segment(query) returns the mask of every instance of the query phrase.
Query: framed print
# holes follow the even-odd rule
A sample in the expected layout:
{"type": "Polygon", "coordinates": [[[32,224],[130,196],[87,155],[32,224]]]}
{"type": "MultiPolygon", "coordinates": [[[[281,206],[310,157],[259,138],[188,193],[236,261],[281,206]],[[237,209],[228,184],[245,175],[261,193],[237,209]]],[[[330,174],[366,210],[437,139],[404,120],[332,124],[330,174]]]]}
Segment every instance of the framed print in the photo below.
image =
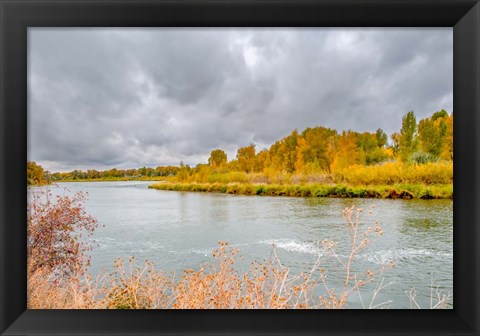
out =
{"type": "Polygon", "coordinates": [[[478,334],[479,272],[479,240],[478,201],[479,183],[480,5],[475,1],[297,1],[98,1],[5,1],[1,3],[1,251],[1,333],[7,335],[42,334],[347,334],[478,334]]]}

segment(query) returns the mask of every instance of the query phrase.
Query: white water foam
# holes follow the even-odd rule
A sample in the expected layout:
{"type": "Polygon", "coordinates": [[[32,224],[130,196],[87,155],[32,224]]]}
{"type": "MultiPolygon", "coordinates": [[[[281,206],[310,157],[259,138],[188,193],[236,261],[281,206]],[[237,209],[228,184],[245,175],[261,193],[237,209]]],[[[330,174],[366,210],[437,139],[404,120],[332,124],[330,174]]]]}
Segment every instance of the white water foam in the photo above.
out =
{"type": "Polygon", "coordinates": [[[163,249],[165,246],[157,242],[143,241],[144,242],[132,241],[120,242],[115,239],[107,237],[103,237],[99,238],[95,238],[90,241],[93,245],[101,249],[116,248],[114,249],[127,250],[134,254],[141,254],[149,252],[156,252],[163,249]]]}
{"type": "Polygon", "coordinates": [[[435,257],[450,258],[454,255],[449,252],[444,252],[434,251],[422,249],[405,249],[401,250],[382,250],[374,252],[366,253],[357,256],[357,258],[361,260],[366,260],[378,264],[385,264],[391,262],[396,262],[407,259],[419,259],[427,257],[435,257]]]}
{"type": "MultiPolygon", "coordinates": [[[[357,259],[366,261],[381,265],[391,262],[398,262],[402,260],[413,259],[436,258],[452,258],[453,253],[449,252],[435,251],[424,249],[403,249],[399,250],[381,250],[373,252],[367,252],[357,255],[357,259]]],[[[250,243],[232,244],[231,247],[237,247],[260,244],[261,245],[273,245],[277,248],[290,252],[317,255],[325,255],[319,244],[286,238],[271,239],[250,243]]],[[[157,252],[165,247],[157,242],[125,242],[121,243],[112,238],[104,237],[96,239],[94,244],[103,249],[113,245],[129,249],[134,253],[157,252]]],[[[194,248],[178,250],[169,250],[168,252],[176,255],[195,254],[206,256],[211,256],[217,246],[203,248],[194,248]]],[[[349,257],[340,253],[337,257],[344,258],[349,257]]]]}
{"type": "Polygon", "coordinates": [[[292,239],[282,238],[284,239],[273,239],[261,241],[260,240],[259,244],[274,245],[279,248],[287,251],[294,252],[310,254],[318,255],[324,252],[316,245],[312,243],[308,242],[304,242],[292,239]]]}
{"type": "Polygon", "coordinates": [[[211,247],[207,248],[195,249],[189,248],[191,249],[175,250],[169,250],[168,252],[176,255],[191,254],[197,254],[206,256],[210,256],[212,255],[215,248],[211,247]]]}
{"type": "MultiPolygon", "coordinates": [[[[275,239],[263,240],[256,242],[250,243],[230,244],[229,247],[238,247],[261,244],[262,245],[268,245],[270,246],[275,245],[275,247],[281,249],[291,252],[310,254],[316,255],[323,254],[322,250],[316,245],[312,243],[308,242],[304,242],[292,239],[283,238],[281,239],[275,239]]],[[[209,247],[207,248],[194,249],[176,250],[167,251],[174,254],[199,254],[207,256],[210,256],[217,247],[209,247]]]]}

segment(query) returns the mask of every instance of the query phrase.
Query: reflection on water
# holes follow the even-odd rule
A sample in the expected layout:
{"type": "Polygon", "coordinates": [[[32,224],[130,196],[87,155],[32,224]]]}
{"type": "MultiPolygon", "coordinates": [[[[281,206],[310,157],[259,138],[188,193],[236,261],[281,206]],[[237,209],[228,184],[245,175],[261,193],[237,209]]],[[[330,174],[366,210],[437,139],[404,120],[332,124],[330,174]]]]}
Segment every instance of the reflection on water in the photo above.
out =
{"type": "MultiPolygon", "coordinates": [[[[270,197],[163,191],[148,189],[148,182],[99,182],[95,183],[64,183],[49,187],[55,195],[83,190],[88,192],[87,211],[105,227],[99,227],[93,238],[96,245],[92,253],[92,272],[96,273],[101,269],[111,269],[115,258],[134,256],[138,259],[154,260],[158,267],[166,271],[180,271],[186,268],[197,268],[200,264],[210,260],[210,255],[219,240],[228,240],[230,244],[239,248],[244,259],[239,266],[244,271],[251,261],[270,257],[274,243],[283,264],[295,272],[308,271],[322,251],[319,241],[326,239],[337,241],[339,258],[347,258],[349,235],[342,216],[342,210],[353,204],[365,208],[375,205],[373,217],[363,216],[365,221],[379,220],[385,234],[358,255],[355,265],[356,270],[363,271],[393,260],[397,266],[384,274],[386,283],[392,281],[397,282],[382,291],[379,300],[392,299],[391,308],[406,308],[410,307],[405,291],[415,287],[417,291],[417,300],[424,308],[429,306],[430,283],[433,277],[439,287],[452,290],[453,284],[453,202],[449,200],[398,200],[270,197]]],[[[339,266],[326,258],[325,263],[331,270],[330,281],[341,283],[334,271],[339,266]]],[[[351,296],[349,308],[361,307],[357,297],[351,296]]]]}

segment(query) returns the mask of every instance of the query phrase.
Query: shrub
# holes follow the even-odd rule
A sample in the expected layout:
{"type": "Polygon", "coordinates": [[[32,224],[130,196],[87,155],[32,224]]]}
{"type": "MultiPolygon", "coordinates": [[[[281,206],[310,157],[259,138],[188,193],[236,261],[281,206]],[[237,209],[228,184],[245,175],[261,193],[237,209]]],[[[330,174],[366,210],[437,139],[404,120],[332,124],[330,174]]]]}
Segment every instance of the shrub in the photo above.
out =
{"type": "Polygon", "coordinates": [[[211,183],[223,183],[242,182],[244,183],[249,181],[249,177],[247,173],[243,172],[231,171],[233,172],[218,173],[214,173],[210,175],[206,181],[206,182],[211,183]]]}
{"type": "Polygon", "coordinates": [[[417,152],[412,155],[411,160],[413,163],[420,164],[424,164],[434,162],[432,163],[438,162],[439,159],[431,154],[422,152],[417,152]]]}
{"type": "Polygon", "coordinates": [[[41,268],[59,277],[65,277],[83,272],[84,267],[89,264],[89,258],[86,253],[91,247],[82,239],[84,235],[90,236],[98,226],[97,221],[85,212],[84,205],[86,194],[79,192],[71,196],[57,196],[52,201],[52,196],[49,192],[31,193],[31,198],[27,210],[27,251],[29,270],[29,275],[41,268]]]}
{"type": "Polygon", "coordinates": [[[258,185],[260,186],[256,186],[255,194],[258,195],[263,195],[265,192],[266,191],[264,186],[262,185],[258,185]]]}

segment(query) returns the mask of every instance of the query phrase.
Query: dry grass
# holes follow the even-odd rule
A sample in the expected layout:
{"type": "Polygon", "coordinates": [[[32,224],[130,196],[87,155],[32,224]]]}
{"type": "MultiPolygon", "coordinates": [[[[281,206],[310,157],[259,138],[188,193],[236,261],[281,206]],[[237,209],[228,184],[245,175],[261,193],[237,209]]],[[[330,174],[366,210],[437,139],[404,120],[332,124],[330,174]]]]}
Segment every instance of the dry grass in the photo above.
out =
{"type": "MultiPolygon", "coordinates": [[[[451,308],[453,301],[453,293],[450,291],[446,292],[442,292],[439,288],[439,286],[435,285],[435,281],[432,279],[430,286],[430,304],[428,309],[446,309],[451,308]]],[[[411,309],[423,309],[416,300],[416,290],[413,288],[406,292],[409,299],[411,309]]]]}
{"type": "Polygon", "coordinates": [[[90,309],[99,308],[96,300],[100,291],[89,283],[80,281],[81,277],[87,279],[87,275],[83,275],[72,276],[67,279],[60,279],[56,277],[49,271],[45,269],[38,269],[34,272],[29,272],[27,291],[27,307],[30,309],[90,309]]]}

